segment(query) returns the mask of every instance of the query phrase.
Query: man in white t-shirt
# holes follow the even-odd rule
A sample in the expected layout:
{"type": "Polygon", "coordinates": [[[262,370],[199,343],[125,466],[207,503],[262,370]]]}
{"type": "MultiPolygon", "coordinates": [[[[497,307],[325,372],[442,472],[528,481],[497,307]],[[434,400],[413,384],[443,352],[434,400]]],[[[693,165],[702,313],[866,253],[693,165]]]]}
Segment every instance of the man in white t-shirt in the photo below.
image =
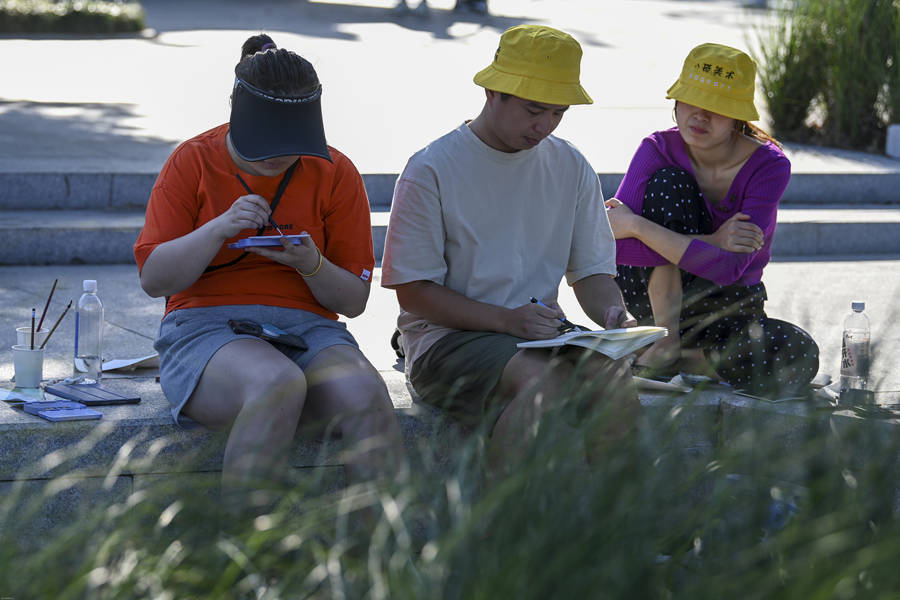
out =
{"type": "Polygon", "coordinates": [[[491,432],[491,457],[494,467],[511,467],[509,457],[521,454],[543,412],[568,401],[561,392],[576,376],[579,386],[589,386],[590,405],[612,402],[622,405],[615,417],[588,432],[589,451],[630,430],[638,407],[627,360],[614,361],[594,352],[574,371],[584,349],[517,349],[517,342],[558,336],[564,315],[556,300],[563,275],[571,286],[588,317],[607,328],[633,324],[615,280],[615,246],[596,172],[575,147],[551,134],[570,105],[593,103],[579,83],[581,47],[570,35],[545,26],[521,25],[504,32],[492,64],[475,76],[475,83],[485,88],[486,101],[480,114],[412,156],[396,184],[385,249],[382,285],[396,291],[401,310],[398,322],[409,381],[420,397],[470,424],[486,423],[491,432]]]}

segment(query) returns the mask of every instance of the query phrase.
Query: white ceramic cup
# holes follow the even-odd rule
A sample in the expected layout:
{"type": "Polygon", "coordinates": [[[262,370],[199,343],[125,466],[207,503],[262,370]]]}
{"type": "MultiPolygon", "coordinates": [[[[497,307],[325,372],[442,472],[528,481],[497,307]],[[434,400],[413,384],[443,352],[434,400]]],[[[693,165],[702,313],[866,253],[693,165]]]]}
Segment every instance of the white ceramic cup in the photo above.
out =
{"type": "MultiPolygon", "coordinates": [[[[23,327],[17,327],[16,330],[17,338],[16,345],[23,346],[30,346],[31,342],[31,326],[25,326],[23,327]]],[[[49,329],[43,327],[39,330],[36,330],[34,336],[34,343],[36,350],[45,341],[49,333],[49,329]]]]}
{"type": "Polygon", "coordinates": [[[15,376],[15,386],[19,388],[37,388],[42,380],[43,350],[37,348],[37,344],[34,350],[30,350],[30,345],[16,345],[12,346],[15,376]]]}

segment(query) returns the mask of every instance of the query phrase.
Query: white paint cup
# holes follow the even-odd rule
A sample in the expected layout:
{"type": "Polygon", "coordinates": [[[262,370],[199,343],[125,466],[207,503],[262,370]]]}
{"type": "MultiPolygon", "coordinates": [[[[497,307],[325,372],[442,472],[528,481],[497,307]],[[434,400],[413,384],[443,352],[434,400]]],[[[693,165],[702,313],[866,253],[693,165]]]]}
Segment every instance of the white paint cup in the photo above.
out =
{"type": "MultiPolygon", "coordinates": [[[[16,345],[30,347],[31,341],[31,326],[25,326],[23,327],[17,327],[16,330],[17,338],[16,345]]],[[[46,339],[49,333],[49,329],[43,327],[39,330],[36,330],[34,336],[34,345],[37,350],[46,339]]]]}
{"type": "Polygon", "coordinates": [[[37,344],[34,350],[30,350],[30,345],[16,345],[12,346],[15,376],[15,386],[18,388],[37,388],[42,380],[43,350],[37,348],[37,344]]]}

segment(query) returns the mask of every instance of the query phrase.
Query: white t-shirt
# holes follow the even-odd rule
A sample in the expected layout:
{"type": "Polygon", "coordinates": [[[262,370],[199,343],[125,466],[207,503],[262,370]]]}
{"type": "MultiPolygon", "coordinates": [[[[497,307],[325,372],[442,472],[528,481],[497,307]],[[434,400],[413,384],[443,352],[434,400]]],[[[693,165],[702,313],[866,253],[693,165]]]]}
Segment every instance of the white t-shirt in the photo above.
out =
{"type": "MultiPolygon", "coordinates": [[[[545,300],[555,300],[563,275],[570,285],[588,276],[598,274],[616,275],[615,242],[606,214],[597,174],[579,151],[566,141],[550,135],[533,148],[508,154],[489,147],[464,124],[413,155],[396,183],[382,266],[382,286],[391,286],[422,280],[437,282],[473,300],[511,308],[527,304],[532,296],[545,300]]],[[[402,310],[398,321],[406,354],[407,370],[437,340],[454,331],[402,310]]]]}

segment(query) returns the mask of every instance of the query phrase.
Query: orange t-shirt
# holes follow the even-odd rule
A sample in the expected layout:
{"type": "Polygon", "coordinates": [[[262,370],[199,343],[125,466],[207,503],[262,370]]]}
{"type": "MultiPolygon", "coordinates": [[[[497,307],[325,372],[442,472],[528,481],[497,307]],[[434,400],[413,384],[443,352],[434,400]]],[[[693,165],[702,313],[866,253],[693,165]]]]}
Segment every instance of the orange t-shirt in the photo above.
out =
{"type": "MultiPolygon", "coordinates": [[[[272,217],[286,235],[308,232],[321,252],[333,263],[369,281],[374,264],[369,204],[361,176],[348,158],[333,148],[328,147],[334,163],[318,157],[302,157],[272,217]]],[[[144,226],[134,246],[136,262],[140,270],[157,245],[185,235],[225,212],[238,197],[247,193],[236,176],[239,170],[228,153],[225,140],[229,126],[225,124],[201,134],[181,144],[168,159],[154,185],[147,208],[144,226]]],[[[293,268],[248,252],[246,257],[235,265],[205,273],[190,287],[169,297],[165,313],[178,309],[236,304],[257,304],[302,309],[333,319],[338,317],[317,302],[303,279],[293,268]]],[[[271,202],[282,176],[266,177],[239,172],[250,189],[271,202]]],[[[227,244],[258,233],[248,228],[227,241],[212,261],[211,266],[227,263],[245,252],[241,249],[229,249],[227,244]]],[[[264,235],[277,234],[269,225],[264,235]]]]}

